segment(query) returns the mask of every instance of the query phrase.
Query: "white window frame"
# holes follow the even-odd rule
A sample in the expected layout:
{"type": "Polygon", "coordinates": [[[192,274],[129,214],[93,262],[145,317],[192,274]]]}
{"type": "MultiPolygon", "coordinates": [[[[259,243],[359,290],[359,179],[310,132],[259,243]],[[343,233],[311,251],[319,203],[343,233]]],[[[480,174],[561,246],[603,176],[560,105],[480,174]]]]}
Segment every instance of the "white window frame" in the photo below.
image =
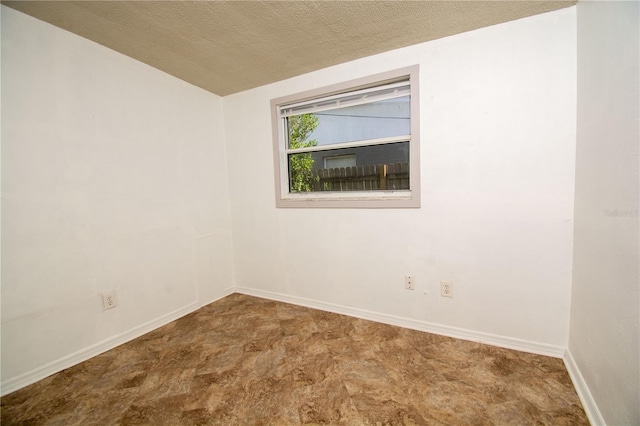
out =
{"type": "MultiPolygon", "coordinates": [[[[281,208],[420,208],[420,177],[419,124],[420,120],[419,107],[419,65],[412,66],[334,85],[287,96],[271,100],[276,198],[276,207],[281,208]],[[287,107],[295,106],[314,99],[319,99],[403,81],[408,81],[410,85],[410,103],[411,135],[403,136],[401,141],[409,141],[410,189],[404,190],[332,192],[328,191],[296,193],[289,192],[288,159],[286,120],[282,116],[281,111],[287,107]]],[[[383,140],[371,140],[372,144],[384,142],[383,140]]],[[[342,143],[338,147],[348,147],[350,143],[342,143]]],[[[308,149],[297,149],[301,151],[308,149]]],[[[395,137],[390,139],[400,139],[395,137]]]]}

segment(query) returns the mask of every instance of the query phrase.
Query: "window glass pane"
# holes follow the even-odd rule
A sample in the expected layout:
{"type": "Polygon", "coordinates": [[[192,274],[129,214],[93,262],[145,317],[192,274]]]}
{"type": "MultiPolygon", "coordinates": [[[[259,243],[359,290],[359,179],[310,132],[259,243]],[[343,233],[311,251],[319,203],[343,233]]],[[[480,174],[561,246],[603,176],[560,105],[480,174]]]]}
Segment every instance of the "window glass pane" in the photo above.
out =
{"type": "Polygon", "coordinates": [[[314,114],[303,114],[301,115],[293,116],[286,118],[288,134],[288,148],[290,149],[303,148],[317,146],[317,140],[310,136],[318,126],[319,120],[314,114]]]}
{"type": "Polygon", "coordinates": [[[409,190],[409,142],[396,143],[338,149],[297,154],[290,154],[288,159],[290,181],[289,192],[355,191],[398,190],[409,190]],[[338,159],[355,165],[343,167],[332,167],[338,159]]]}
{"type": "Polygon", "coordinates": [[[355,153],[351,155],[338,155],[324,156],[324,168],[332,168],[347,167],[356,166],[356,160],[355,153]]]}
{"type": "Polygon", "coordinates": [[[335,108],[319,112],[287,117],[287,123],[290,149],[312,146],[316,146],[406,135],[410,135],[410,96],[405,96],[396,98],[342,108],[335,108]]]}

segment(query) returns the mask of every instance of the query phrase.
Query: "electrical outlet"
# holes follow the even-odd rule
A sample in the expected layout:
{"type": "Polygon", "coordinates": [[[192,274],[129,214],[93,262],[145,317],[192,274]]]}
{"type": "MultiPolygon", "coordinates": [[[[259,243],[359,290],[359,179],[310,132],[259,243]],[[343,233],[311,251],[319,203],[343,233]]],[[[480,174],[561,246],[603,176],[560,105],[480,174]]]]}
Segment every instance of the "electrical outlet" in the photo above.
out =
{"type": "Polygon", "coordinates": [[[441,296],[443,297],[447,297],[451,298],[453,297],[452,290],[452,282],[445,281],[441,281],[441,296]]]}
{"type": "Polygon", "coordinates": [[[107,292],[102,294],[104,311],[105,310],[115,308],[118,304],[116,291],[114,290],[115,291],[107,292]]]}
{"type": "Polygon", "coordinates": [[[410,290],[415,290],[415,277],[413,276],[405,276],[405,289],[410,290]]]}

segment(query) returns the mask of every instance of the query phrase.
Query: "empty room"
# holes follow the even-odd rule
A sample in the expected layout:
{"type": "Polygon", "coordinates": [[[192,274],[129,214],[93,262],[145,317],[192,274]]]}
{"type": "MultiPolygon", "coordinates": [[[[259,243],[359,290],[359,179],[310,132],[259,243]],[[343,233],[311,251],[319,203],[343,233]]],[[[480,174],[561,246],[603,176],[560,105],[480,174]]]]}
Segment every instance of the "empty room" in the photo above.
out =
{"type": "Polygon", "coordinates": [[[3,425],[203,424],[488,425],[561,424],[640,425],[640,2],[632,1],[320,1],[1,1],[1,293],[1,421],[3,425]]]}

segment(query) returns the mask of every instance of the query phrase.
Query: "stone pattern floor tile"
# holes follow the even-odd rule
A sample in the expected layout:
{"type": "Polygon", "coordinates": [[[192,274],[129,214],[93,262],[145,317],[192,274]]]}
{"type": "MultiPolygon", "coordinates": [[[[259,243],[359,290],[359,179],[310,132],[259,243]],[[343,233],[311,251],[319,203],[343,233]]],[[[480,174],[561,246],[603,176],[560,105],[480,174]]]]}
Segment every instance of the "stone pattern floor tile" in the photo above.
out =
{"type": "Polygon", "coordinates": [[[303,424],[370,425],[584,425],[588,422],[562,360],[474,343],[239,294],[233,294],[180,319],[109,351],[1,398],[1,425],[280,425],[303,424]]]}

